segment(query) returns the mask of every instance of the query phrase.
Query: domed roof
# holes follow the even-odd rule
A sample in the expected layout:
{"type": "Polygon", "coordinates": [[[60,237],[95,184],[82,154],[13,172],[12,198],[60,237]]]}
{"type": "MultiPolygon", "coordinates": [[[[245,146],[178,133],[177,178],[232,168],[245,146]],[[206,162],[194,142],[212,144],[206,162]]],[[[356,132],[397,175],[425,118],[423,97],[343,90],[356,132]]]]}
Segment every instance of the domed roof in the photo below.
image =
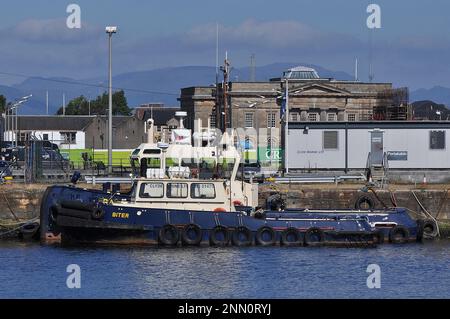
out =
{"type": "Polygon", "coordinates": [[[283,78],[292,79],[318,79],[320,78],[316,70],[312,68],[303,66],[298,66],[290,69],[284,72],[283,73],[283,78]]]}

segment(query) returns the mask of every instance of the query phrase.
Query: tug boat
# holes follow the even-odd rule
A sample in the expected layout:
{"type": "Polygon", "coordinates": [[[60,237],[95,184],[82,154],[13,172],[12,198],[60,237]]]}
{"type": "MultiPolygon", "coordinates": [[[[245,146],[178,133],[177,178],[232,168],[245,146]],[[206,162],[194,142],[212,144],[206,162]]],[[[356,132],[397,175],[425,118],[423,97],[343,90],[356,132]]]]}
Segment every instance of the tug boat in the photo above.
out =
{"type": "Polygon", "coordinates": [[[179,132],[173,132],[171,143],[154,142],[153,131],[153,120],[148,120],[148,142],[141,145],[133,152],[131,158],[139,167],[139,176],[132,179],[132,186],[128,193],[120,193],[115,190],[84,189],[74,186],[52,186],[47,189],[42,199],[40,216],[41,226],[40,238],[43,243],[112,245],[117,244],[176,246],[180,245],[243,246],[257,245],[262,246],[282,245],[291,246],[341,245],[346,246],[374,246],[384,242],[386,237],[391,242],[404,242],[422,239],[422,229],[403,209],[397,208],[379,211],[329,210],[266,210],[258,207],[258,189],[255,183],[235,180],[241,159],[239,151],[232,145],[233,137],[225,134],[219,143],[209,134],[200,134],[201,146],[191,145],[190,131],[183,128],[182,119],[179,132]],[[229,168],[227,177],[203,174],[199,159],[214,161],[213,167],[225,162],[229,168]],[[166,167],[167,156],[172,159],[172,166],[166,167]],[[190,163],[189,158],[197,160],[190,163]]]}

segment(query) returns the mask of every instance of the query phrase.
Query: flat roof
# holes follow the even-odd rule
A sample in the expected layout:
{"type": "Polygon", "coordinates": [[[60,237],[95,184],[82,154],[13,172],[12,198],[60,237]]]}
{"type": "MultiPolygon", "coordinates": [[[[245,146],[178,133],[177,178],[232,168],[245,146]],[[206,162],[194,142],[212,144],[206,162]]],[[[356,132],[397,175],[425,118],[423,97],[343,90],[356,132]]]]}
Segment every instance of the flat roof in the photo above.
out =
{"type": "Polygon", "coordinates": [[[310,129],[377,129],[375,128],[384,129],[450,129],[450,121],[380,121],[361,121],[359,122],[289,122],[289,129],[300,129],[304,130],[307,126],[309,130],[310,129]]]}

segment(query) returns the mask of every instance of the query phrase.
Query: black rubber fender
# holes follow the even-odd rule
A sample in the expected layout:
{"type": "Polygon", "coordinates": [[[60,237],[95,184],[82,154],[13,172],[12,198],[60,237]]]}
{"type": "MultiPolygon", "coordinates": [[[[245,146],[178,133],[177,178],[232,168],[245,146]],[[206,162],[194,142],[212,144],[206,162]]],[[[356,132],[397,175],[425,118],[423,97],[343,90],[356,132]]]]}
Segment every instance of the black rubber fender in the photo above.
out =
{"type": "Polygon", "coordinates": [[[304,244],[307,245],[323,243],[325,239],[325,235],[323,231],[319,228],[315,227],[310,227],[305,233],[304,240],[304,244]]]}
{"type": "Polygon", "coordinates": [[[159,230],[158,239],[160,243],[164,245],[173,246],[177,244],[179,240],[180,237],[178,229],[174,226],[170,224],[166,224],[159,230]]]}
{"type": "Polygon", "coordinates": [[[355,209],[360,210],[373,210],[375,207],[375,203],[373,199],[370,196],[366,195],[362,195],[356,200],[355,205],[355,209]],[[366,203],[368,207],[369,208],[364,208],[362,207],[364,203],[366,203]]]}
{"type": "Polygon", "coordinates": [[[408,241],[409,237],[409,233],[408,229],[403,226],[399,225],[398,225],[394,227],[389,231],[389,242],[392,243],[400,244],[405,243],[408,241]]]}
{"type": "Polygon", "coordinates": [[[250,246],[252,243],[252,232],[248,228],[244,226],[236,227],[232,234],[232,241],[233,245],[238,246],[250,246]],[[242,235],[244,238],[243,240],[241,237],[242,235]]]}
{"type": "Polygon", "coordinates": [[[92,219],[97,220],[102,220],[105,214],[104,210],[101,208],[98,207],[92,210],[91,215],[92,219]]]}
{"type": "Polygon", "coordinates": [[[90,212],[94,210],[95,206],[93,203],[87,203],[75,200],[62,200],[60,204],[61,207],[64,208],[70,209],[81,210],[90,212]]]}
{"type": "Polygon", "coordinates": [[[379,245],[379,244],[383,244],[385,240],[384,232],[380,229],[376,229],[373,233],[373,240],[374,244],[379,245]]]}
{"type": "Polygon", "coordinates": [[[210,245],[213,246],[227,246],[230,240],[230,234],[228,228],[224,226],[219,225],[210,230],[209,237],[210,245]],[[222,233],[223,237],[224,238],[218,238],[217,235],[222,233]]]}
{"type": "Polygon", "coordinates": [[[423,238],[428,239],[436,238],[438,235],[438,228],[435,222],[436,221],[434,221],[430,219],[424,219],[422,223],[422,227],[423,238]]]}
{"type": "Polygon", "coordinates": [[[276,242],[276,233],[274,229],[272,227],[268,226],[263,226],[258,229],[255,236],[255,240],[257,245],[264,246],[270,246],[275,244],[276,242]],[[270,239],[265,239],[263,235],[268,234],[270,237],[270,239]]]}
{"type": "Polygon", "coordinates": [[[301,233],[298,229],[293,227],[290,227],[286,229],[281,233],[281,244],[287,246],[295,246],[302,245],[303,242],[301,233]],[[294,238],[294,240],[290,240],[290,236],[294,238]]]}
{"type": "Polygon", "coordinates": [[[92,213],[93,212],[90,212],[82,210],[70,209],[66,208],[58,207],[56,211],[57,211],[57,216],[68,216],[83,219],[89,219],[92,213]]]}
{"type": "Polygon", "coordinates": [[[203,235],[201,228],[198,225],[194,224],[187,224],[183,229],[181,233],[181,236],[183,244],[190,245],[198,245],[201,243],[203,235]],[[191,235],[194,234],[193,238],[191,235]]]}
{"type": "Polygon", "coordinates": [[[25,224],[20,227],[20,234],[24,237],[30,238],[34,236],[39,230],[40,224],[37,222],[32,222],[34,223],[29,223],[25,224]]]}

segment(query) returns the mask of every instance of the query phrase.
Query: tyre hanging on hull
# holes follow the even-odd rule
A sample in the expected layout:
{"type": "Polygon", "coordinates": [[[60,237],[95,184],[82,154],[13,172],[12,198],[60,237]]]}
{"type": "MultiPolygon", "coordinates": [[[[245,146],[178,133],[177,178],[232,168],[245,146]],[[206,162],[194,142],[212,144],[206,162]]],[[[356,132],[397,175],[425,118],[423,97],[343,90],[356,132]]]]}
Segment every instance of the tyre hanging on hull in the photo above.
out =
{"type": "Polygon", "coordinates": [[[315,227],[312,227],[307,230],[304,237],[304,243],[306,246],[311,245],[318,245],[323,243],[325,239],[325,235],[323,231],[319,228],[315,227]]]}
{"type": "Polygon", "coordinates": [[[300,232],[296,228],[292,227],[285,229],[281,234],[281,244],[287,246],[297,246],[302,245],[302,236],[300,232]]]}
{"type": "Polygon", "coordinates": [[[402,226],[397,225],[390,230],[389,235],[389,242],[392,243],[398,244],[402,244],[407,242],[409,238],[409,233],[408,229],[402,226]]]}
{"type": "Polygon", "coordinates": [[[194,224],[188,224],[183,228],[181,237],[182,239],[183,244],[188,245],[198,245],[201,243],[203,234],[201,229],[198,225],[194,224]]]}
{"type": "Polygon", "coordinates": [[[209,237],[210,245],[213,246],[217,246],[222,247],[228,245],[228,244],[230,240],[230,235],[227,227],[218,225],[220,226],[218,226],[214,227],[210,232],[209,237]]]}
{"type": "Polygon", "coordinates": [[[241,246],[239,247],[246,246],[250,246],[252,243],[252,234],[250,230],[246,227],[244,226],[240,226],[235,229],[232,235],[232,243],[236,246],[241,246]]]}
{"type": "Polygon", "coordinates": [[[276,242],[276,233],[272,227],[268,226],[264,226],[260,228],[259,228],[257,232],[256,233],[255,240],[257,245],[264,246],[270,246],[275,244],[276,242]]]}
{"type": "Polygon", "coordinates": [[[164,245],[171,246],[173,246],[177,244],[179,240],[179,234],[178,229],[174,226],[169,224],[165,224],[160,230],[158,236],[159,242],[164,245]]]}

